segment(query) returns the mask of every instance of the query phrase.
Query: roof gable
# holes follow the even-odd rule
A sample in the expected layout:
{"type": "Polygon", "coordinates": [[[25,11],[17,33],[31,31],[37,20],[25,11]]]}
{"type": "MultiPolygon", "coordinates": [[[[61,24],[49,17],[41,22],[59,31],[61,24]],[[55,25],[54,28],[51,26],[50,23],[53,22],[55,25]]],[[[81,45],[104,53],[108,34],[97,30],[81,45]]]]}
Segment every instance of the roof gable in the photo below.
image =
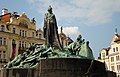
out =
{"type": "Polygon", "coordinates": [[[120,41],[120,35],[117,34],[119,33],[115,33],[111,42],[111,44],[112,44],[116,43],[120,41]]]}

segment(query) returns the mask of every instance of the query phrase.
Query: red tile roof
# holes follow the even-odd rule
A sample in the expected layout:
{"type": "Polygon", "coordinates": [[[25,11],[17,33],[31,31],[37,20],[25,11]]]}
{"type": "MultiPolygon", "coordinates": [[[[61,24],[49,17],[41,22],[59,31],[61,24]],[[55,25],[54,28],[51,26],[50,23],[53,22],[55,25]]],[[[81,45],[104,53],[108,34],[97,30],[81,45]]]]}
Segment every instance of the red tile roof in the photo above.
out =
{"type": "Polygon", "coordinates": [[[19,18],[19,15],[15,15],[10,13],[6,13],[8,14],[2,15],[0,16],[0,20],[6,22],[10,22],[10,18],[13,16],[17,18],[18,16],[19,18]]]}
{"type": "Polygon", "coordinates": [[[7,13],[9,14],[1,15],[0,17],[1,22],[2,21],[9,22],[11,17],[11,13],[7,13]]]}
{"type": "Polygon", "coordinates": [[[109,51],[110,49],[110,47],[106,48],[103,48],[103,50],[109,51]]]}

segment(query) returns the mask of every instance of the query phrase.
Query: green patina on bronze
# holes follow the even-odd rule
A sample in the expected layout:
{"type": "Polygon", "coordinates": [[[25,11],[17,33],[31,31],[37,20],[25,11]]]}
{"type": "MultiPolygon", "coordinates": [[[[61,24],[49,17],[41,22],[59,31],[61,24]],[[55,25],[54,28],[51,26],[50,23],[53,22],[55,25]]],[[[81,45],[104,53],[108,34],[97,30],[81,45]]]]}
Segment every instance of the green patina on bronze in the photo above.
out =
{"type": "Polygon", "coordinates": [[[32,46],[28,49],[24,53],[17,56],[4,67],[9,68],[31,68],[35,67],[38,63],[40,59],[56,58],[73,58],[88,59],[92,59],[92,60],[94,59],[92,51],[90,47],[89,48],[89,44],[88,40],[87,42],[83,41],[85,40],[81,38],[81,35],[79,35],[79,36],[75,42],[73,42],[67,46],[62,49],[62,50],[54,48],[55,47],[47,47],[46,45],[42,45],[38,44],[32,46]]]}
{"type": "Polygon", "coordinates": [[[45,36],[47,43],[46,41],[46,45],[42,45],[38,44],[32,46],[28,49],[22,54],[20,54],[17,56],[4,67],[7,68],[32,68],[36,66],[37,66],[38,62],[42,59],[57,58],[73,58],[88,59],[92,59],[92,60],[94,59],[92,51],[90,47],[89,48],[89,44],[88,40],[86,43],[84,39],[83,40],[81,35],[77,36],[79,37],[75,40],[77,41],[72,42],[71,39],[68,46],[62,48],[62,47],[59,40],[58,35],[57,26],[55,16],[52,12],[52,8],[50,6],[48,10],[49,13],[45,14],[44,25],[44,38],[45,36]]]}

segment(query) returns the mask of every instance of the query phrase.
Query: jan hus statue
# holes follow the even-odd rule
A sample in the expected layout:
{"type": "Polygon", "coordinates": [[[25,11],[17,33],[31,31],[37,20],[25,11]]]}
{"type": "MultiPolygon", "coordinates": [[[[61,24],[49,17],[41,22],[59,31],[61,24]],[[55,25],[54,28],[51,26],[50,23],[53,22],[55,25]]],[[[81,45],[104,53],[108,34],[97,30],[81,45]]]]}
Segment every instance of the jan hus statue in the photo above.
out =
{"type": "Polygon", "coordinates": [[[55,15],[52,13],[52,8],[53,7],[49,6],[48,11],[49,12],[45,14],[44,21],[44,28],[43,26],[44,34],[44,38],[46,39],[46,43],[48,47],[53,47],[61,49],[62,46],[61,45],[59,40],[58,29],[55,15]]]}

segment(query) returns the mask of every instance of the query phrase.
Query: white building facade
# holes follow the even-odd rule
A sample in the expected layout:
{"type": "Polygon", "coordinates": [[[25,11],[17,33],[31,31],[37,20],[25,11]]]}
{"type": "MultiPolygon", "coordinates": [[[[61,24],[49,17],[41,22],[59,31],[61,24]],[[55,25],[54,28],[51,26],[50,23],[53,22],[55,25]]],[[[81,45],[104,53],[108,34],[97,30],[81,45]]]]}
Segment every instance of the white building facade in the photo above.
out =
{"type": "Polygon", "coordinates": [[[98,59],[99,61],[104,62],[106,66],[106,70],[107,70],[111,71],[116,72],[117,76],[118,77],[120,77],[120,36],[116,31],[115,33],[111,42],[111,43],[110,47],[107,48],[103,48],[100,53],[100,57],[98,59]]]}

